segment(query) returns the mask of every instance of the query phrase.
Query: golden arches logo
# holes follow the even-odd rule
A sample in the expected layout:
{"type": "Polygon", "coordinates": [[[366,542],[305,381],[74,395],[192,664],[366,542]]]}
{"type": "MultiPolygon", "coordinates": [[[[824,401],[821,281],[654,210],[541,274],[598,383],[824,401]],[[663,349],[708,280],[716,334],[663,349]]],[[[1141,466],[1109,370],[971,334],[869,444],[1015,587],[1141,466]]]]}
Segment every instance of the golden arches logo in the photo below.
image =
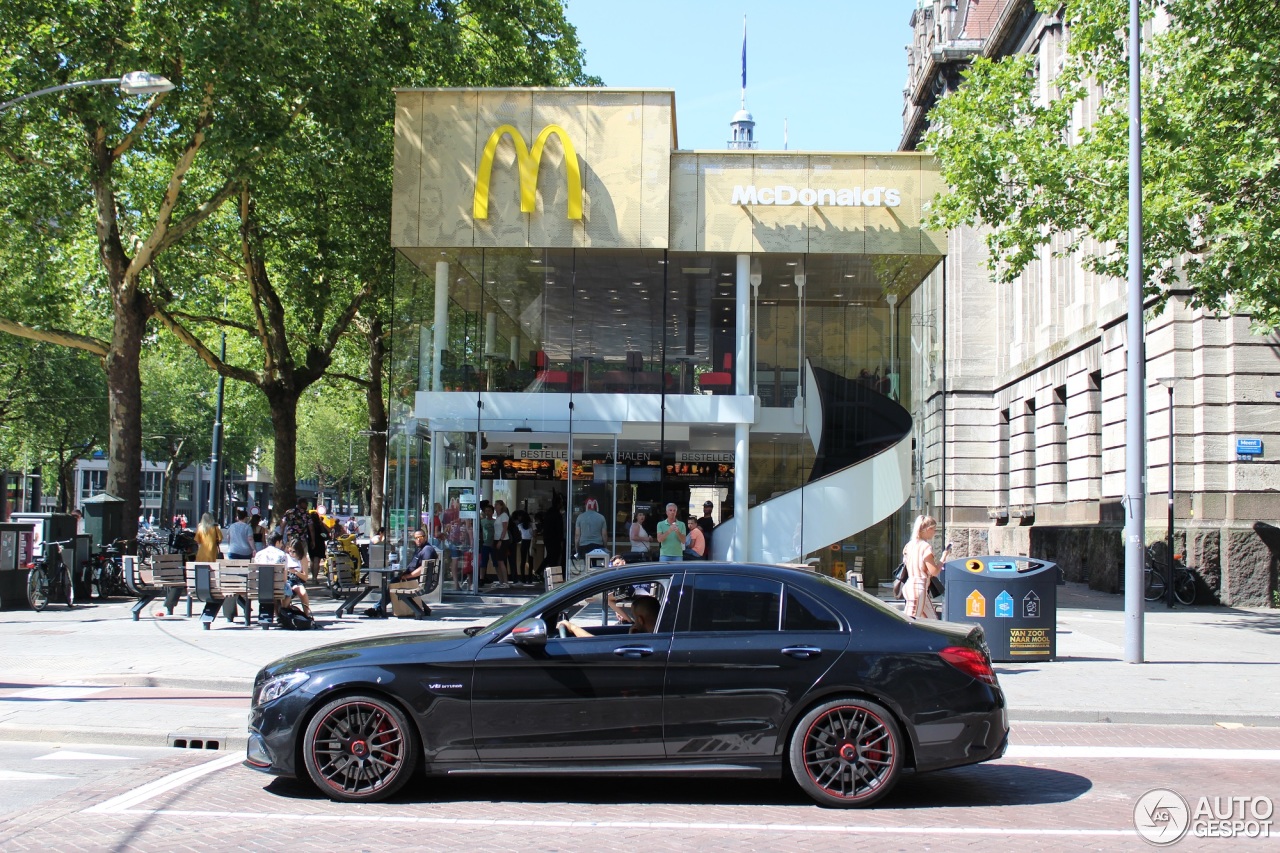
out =
{"type": "Polygon", "coordinates": [[[473,215],[476,220],[487,219],[491,177],[497,146],[504,135],[510,135],[517,155],[520,195],[520,210],[525,213],[533,213],[536,208],[536,192],[541,160],[548,139],[553,135],[558,137],[564,153],[568,187],[567,218],[580,221],[583,217],[582,179],[576,151],[566,131],[558,125],[547,125],[537,136],[531,149],[527,147],[520,131],[510,124],[504,124],[493,131],[489,136],[480,159],[473,201],[473,215]]]}

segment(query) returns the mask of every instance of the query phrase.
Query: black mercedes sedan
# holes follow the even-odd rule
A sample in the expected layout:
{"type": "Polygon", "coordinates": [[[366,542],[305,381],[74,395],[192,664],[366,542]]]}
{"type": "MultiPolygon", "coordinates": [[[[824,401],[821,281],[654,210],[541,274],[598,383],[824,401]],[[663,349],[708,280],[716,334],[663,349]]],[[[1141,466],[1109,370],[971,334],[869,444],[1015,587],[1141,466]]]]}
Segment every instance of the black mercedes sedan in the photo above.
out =
{"type": "Polygon", "coordinates": [[[809,571],[768,565],[683,562],[642,564],[593,573],[551,590],[486,627],[396,635],[329,645],[281,659],[259,671],[254,685],[246,765],[270,774],[306,777],[332,799],[357,802],[387,799],[423,768],[429,774],[690,775],[778,778],[789,773],[818,804],[841,807],[867,806],[887,794],[904,771],[923,772],[1001,757],[1009,738],[1006,707],[980,626],[910,620],[863,592],[809,571]]]}

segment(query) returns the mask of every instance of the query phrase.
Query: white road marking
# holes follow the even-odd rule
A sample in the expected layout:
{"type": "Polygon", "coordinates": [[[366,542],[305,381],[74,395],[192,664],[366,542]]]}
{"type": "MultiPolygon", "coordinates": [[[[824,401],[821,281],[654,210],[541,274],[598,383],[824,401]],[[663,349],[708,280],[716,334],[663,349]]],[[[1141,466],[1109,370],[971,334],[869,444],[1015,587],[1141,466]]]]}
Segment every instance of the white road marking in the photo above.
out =
{"type": "Polygon", "coordinates": [[[11,700],[70,700],[90,696],[111,689],[107,687],[75,685],[77,686],[52,686],[19,690],[9,696],[0,698],[11,700]]]}
{"type": "Polygon", "coordinates": [[[1280,750],[1270,749],[1171,748],[1159,747],[1121,747],[1022,745],[1009,746],[1004,759],[1054,758],[1081,758],[1104,759],[1111,758],[1134,759],[1174,759],[1232,761],[1280,761],[1280,750]]]}
{"type": "Polygon", "coordinates": [[[34,781],[66,779],[75,777],[70,777],[51,774],[35,773],[5,770],[0,770],[0,782],[17,782],[34,781]]]}
{"type": "Polygon", "coordinates": [[[382,816],[354,814],[332,815],[166,809],[121,809],[112,813],[142,816],[191,817],[277,822],[281,821],[314,822],[359,822],[383,824],[480,827],[531,827],[561,829],[645,829],[669,831],[720,831],[850,835],[997,836],[1134,837],[1138,837],[1135,828],[1101,829],[945,827],[819,825],[805,824],[756,824],[733,822],[664,822],[580,820],[539,820],[440,818],[387,815],[382,816]]]}
{"type": "Polygon", "coordinates": [[[72,751],[57,751],[31,759],[32,760],[105,760],[109,761],[120,760],[130,760],[129,757],[123,756],[72,751]]]}
{"type": "Polygon", "coordinates": [[[196,766],[179,771],[142,786],[132,791],[86,809],[86,813],[121,813],[147,800],[213,772],[241,763],[244,759],[238,754],[230,754],[196,766]]]}

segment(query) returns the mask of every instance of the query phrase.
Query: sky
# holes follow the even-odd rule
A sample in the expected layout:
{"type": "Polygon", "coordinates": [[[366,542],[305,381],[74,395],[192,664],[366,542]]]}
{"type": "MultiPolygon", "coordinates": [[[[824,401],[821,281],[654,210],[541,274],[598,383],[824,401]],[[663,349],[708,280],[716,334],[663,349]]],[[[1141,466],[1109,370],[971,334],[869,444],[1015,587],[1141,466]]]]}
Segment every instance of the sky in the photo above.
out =
{"type": "Polygon", "coordinates": [[[729,122],[740,107],[743,16],[747,17],[747,75],[746,106],[756,122],[755,137],[761,150],[778,150],[786,148],[810,151],[896,151],[901,135],[907,46],[913,36],[909,23],[915,0],[566,0],[567,18],[576,28],[586,57],[586,71],[615,87],[675,89],[679,148],[723,150],[731,136],[729,122]]]}

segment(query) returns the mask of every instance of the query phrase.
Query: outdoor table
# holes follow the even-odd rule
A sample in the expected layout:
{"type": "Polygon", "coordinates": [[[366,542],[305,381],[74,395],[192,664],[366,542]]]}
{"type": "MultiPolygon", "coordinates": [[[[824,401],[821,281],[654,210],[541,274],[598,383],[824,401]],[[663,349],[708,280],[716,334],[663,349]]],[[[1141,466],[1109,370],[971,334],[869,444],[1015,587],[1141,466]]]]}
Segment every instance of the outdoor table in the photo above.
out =
{"type": "Polygon", "coordinates": [[[370,574],[378,576],[378,586],[381,595],[380,602],[373,608],[377,613],[376,618],[388,618],[387,609],[389,601],[389,586],[394,576],[398,576],[401,572],[400,567],[383,567],[381,568],[368,568],[364,570],[370,574]]]}
{"type": "Polygon", "coordinates": [[[354,609],[368,594],[372,588],[367,584],[362,584],[353,588],[353,590],[335,611],[335,618],[341,618],[344,612],[350,615],[354,614],[354,609]]]}

